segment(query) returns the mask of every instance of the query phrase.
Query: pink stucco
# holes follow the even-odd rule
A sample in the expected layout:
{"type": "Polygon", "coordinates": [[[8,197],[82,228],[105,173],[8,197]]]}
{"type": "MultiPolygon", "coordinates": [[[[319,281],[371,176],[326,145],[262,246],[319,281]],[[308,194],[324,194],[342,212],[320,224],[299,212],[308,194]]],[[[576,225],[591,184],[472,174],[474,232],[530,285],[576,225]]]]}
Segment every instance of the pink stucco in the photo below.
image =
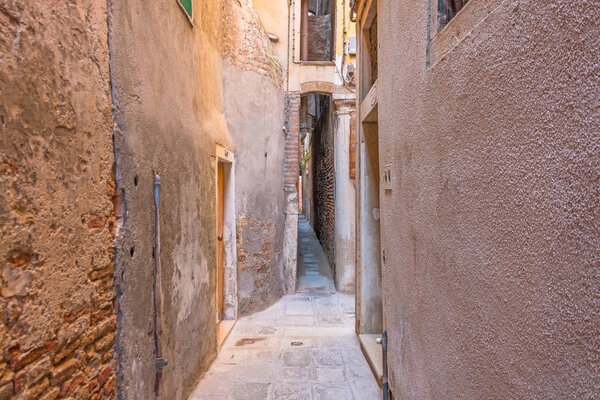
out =
{"type": "Polygon", "coordinates": [[[396,399],[592,399],[600,394],[600,157],[599,76],[600,7],[593,0],[503,0],[482,14],[468,7],[485,7],[494,2],[472,0],[447,28],[460,32],[461,41],[444,49],[449,52],[427,67],[427,1],[380,0],[378,14],[379,40],[379,81],[378,85],[380,166],[392,164],[393,191],[381,191],[382,232],[384,313],[389,336],[391,388],[396,399]]]}

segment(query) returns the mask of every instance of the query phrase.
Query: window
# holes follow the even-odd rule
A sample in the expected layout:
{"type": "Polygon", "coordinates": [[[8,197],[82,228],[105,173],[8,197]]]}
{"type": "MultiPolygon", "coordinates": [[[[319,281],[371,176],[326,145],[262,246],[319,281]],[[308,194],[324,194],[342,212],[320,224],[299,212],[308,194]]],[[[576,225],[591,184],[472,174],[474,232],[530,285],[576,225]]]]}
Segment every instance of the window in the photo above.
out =
{"type": "Polygon", "coordinates": [[[302,0],[301,47],[301,61],[332,61],[335,41],[333,36],[335,19],[335,2],[332,0],[302,0]]]}
{"type": "Polygon", "coordinates": [[[450,20],[465,6],[468,0],[438,0],[438,30],[440,30],[447,25],[450,20]]]}

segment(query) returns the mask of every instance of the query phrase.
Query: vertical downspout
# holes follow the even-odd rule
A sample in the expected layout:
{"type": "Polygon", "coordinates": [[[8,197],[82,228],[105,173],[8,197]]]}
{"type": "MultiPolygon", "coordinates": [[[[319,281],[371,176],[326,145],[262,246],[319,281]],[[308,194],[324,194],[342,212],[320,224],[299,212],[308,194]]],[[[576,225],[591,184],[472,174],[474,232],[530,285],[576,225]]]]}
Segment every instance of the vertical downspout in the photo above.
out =
{"type": "Polygon", "coordinates": [[[343,26],[343,31],[342,29],[343,40],[342,56],[341,65],[341,77],[345,85],[345,78],[344,73],[346,50],[346,33],[345,4],[345,0],[342,0],[342,8],[343,26]]]}
{"type": "Polygon", "coordinates": [[[156,400],[161,400],[162,369],[169,362],[162,358],[162,353],[160,339],[162,332],[162,287],[161,264],[161,251],[160,228],[160,178],[156,173],[154,176],[154,192],[155,214],[155,253],[153,294],[154,300],[154,311],[155,321],[154,334],[155,354],[156,358],[155,363],[155,396],[156,400]]]}
{"type": "Polygon", "coordinates": [[[304,0],[301,4],[301,27],[300,34],[301,40],[300,44],[301,48],[301,61],[308,61],[308,0],[304,0]]]}
{"type": "Polygon", "coordinates": [[[387,335],[387,331],[383,329],[382,337],[377,339],[377,342],[382,345],[383,365],[382,390],[383,394],[383,400],[388,400],[390,392],[389,393],[388,372],[387,347],[388,347],[387,335]]]}

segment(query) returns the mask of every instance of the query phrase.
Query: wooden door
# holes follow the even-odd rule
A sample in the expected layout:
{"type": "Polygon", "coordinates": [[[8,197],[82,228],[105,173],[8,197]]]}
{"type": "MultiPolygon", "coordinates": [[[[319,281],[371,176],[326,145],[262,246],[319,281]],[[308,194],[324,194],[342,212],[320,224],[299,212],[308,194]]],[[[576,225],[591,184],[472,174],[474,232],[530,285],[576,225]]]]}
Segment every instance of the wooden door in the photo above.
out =
{"type": "Polygon", "coordinates": [[[224,275],[223,270],[223,247],[224,219],[224,171],[222,162],[218,162],[217,187],[218,194],[217,197],[217,295],[217,315],[218,321],[221,321],[223,316],[223,279],[224,275]]]}

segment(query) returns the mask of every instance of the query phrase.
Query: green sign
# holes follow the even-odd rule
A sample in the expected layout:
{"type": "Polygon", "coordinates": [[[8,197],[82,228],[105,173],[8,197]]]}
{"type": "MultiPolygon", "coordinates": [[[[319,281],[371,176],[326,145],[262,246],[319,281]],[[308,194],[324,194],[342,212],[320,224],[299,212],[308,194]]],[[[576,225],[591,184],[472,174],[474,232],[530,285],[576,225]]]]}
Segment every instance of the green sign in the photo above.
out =
{"type": "Polygon", "coordinates": [[[186,13],[191,22],[192,19],[192,0],[178,0],[183,9],[186,13]]]}

